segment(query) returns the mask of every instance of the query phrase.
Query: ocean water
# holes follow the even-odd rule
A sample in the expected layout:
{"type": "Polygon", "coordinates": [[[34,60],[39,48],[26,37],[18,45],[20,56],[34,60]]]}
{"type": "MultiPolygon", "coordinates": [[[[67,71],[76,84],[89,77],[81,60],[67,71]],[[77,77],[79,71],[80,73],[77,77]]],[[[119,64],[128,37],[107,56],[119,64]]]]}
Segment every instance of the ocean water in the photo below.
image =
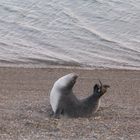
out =
{"type": "Polygon", "coordinates": [[[45,67],[57,65],[58,66],[73,66],[95,68],[113,68],[140,69],[140,0],[75,0],[6,0],[0,0],[0,66],[14,66],[45,67]]]}

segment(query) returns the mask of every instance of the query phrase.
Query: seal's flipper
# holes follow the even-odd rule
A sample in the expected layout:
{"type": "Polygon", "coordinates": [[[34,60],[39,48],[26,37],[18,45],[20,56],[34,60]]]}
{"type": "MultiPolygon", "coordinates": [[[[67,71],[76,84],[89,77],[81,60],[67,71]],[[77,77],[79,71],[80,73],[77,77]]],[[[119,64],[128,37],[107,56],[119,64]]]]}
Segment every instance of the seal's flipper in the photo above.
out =
{"type": "Polygon", "coordinates": [[[54,113],[52,109],[50,113],[49,112],[49,117],[51,117],[55,114],[54,113]]]}
{"type": "Polygon", "coordinates": [[[58,118],[64,113],[63,109],[59,109],[61,108],[57,109],[55,113],[53,115],[54,118],[58,118]]]}

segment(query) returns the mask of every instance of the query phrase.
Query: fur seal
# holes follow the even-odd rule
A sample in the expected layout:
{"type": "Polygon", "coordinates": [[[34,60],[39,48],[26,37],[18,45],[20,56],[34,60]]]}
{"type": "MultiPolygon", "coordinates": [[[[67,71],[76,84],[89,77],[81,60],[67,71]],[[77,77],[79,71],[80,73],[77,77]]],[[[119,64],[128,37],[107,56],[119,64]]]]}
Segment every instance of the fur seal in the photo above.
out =
{"type": "Polygon", "coordinates": [[[74,73],[70,73],[70,74],[64,76],[58,79],[54,84],[50,94],[50,102],[53,112],[54,117],[59,117],[62,115],[68,117],[83,117],[90,116],[90,115],[98,110],[99,106],[100,97],[107,91],[107,88],[109,88],[109,85],[103,85],[99,80],[100,84],[95,84],[94,86],[92,95],[84,99],[80,100],[73,94],[73,87],[75,84],[78,77],[78,75],[74,73]]]}

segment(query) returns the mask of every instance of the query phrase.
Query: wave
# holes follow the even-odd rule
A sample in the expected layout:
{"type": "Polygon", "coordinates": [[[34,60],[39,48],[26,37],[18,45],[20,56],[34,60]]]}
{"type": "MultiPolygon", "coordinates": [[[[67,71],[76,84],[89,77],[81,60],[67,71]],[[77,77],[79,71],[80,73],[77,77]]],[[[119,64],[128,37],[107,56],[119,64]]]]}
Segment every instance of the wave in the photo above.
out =
{"type": "Polygon", "coordinates": [[[97,67],[112,68],[119,68],[140,69],[140,47],[139,49],[140,41],[140,31],[138,30],[140,27],[138,1],[131,2],[119,0],[120,1],[103,1],[99,0],[91,1],[85,1],[83,0],[74,2],[72,1],[50,1],[46,0],[36,1],[32,0],[24,2],[20,0],[16,1],[1,0],[0,21],[0,36],[1,34],[0,43],[0,66],[32,66],[46,67],[51,65],[64,66],[87,67],[93,68],[97,67]]]}

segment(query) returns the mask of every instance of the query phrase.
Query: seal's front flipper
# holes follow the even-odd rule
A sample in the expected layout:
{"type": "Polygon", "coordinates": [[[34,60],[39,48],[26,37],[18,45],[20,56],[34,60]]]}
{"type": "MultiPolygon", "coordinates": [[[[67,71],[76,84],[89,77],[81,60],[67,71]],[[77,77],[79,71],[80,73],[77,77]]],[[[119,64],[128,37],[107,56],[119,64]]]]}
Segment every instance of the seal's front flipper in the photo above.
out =
{"type": "Polygon", "coordinates": [[[55,113],[53,115],[54,118],[60,118],[61,115],[64,115],[64,110],[62,109],[57,109],[55,113]]]}
{"type": "Polygon", "coordinates": [[[49,111],[49,117],[53,117],[54,113],[52,109],[50,113],[49,111]]]}

